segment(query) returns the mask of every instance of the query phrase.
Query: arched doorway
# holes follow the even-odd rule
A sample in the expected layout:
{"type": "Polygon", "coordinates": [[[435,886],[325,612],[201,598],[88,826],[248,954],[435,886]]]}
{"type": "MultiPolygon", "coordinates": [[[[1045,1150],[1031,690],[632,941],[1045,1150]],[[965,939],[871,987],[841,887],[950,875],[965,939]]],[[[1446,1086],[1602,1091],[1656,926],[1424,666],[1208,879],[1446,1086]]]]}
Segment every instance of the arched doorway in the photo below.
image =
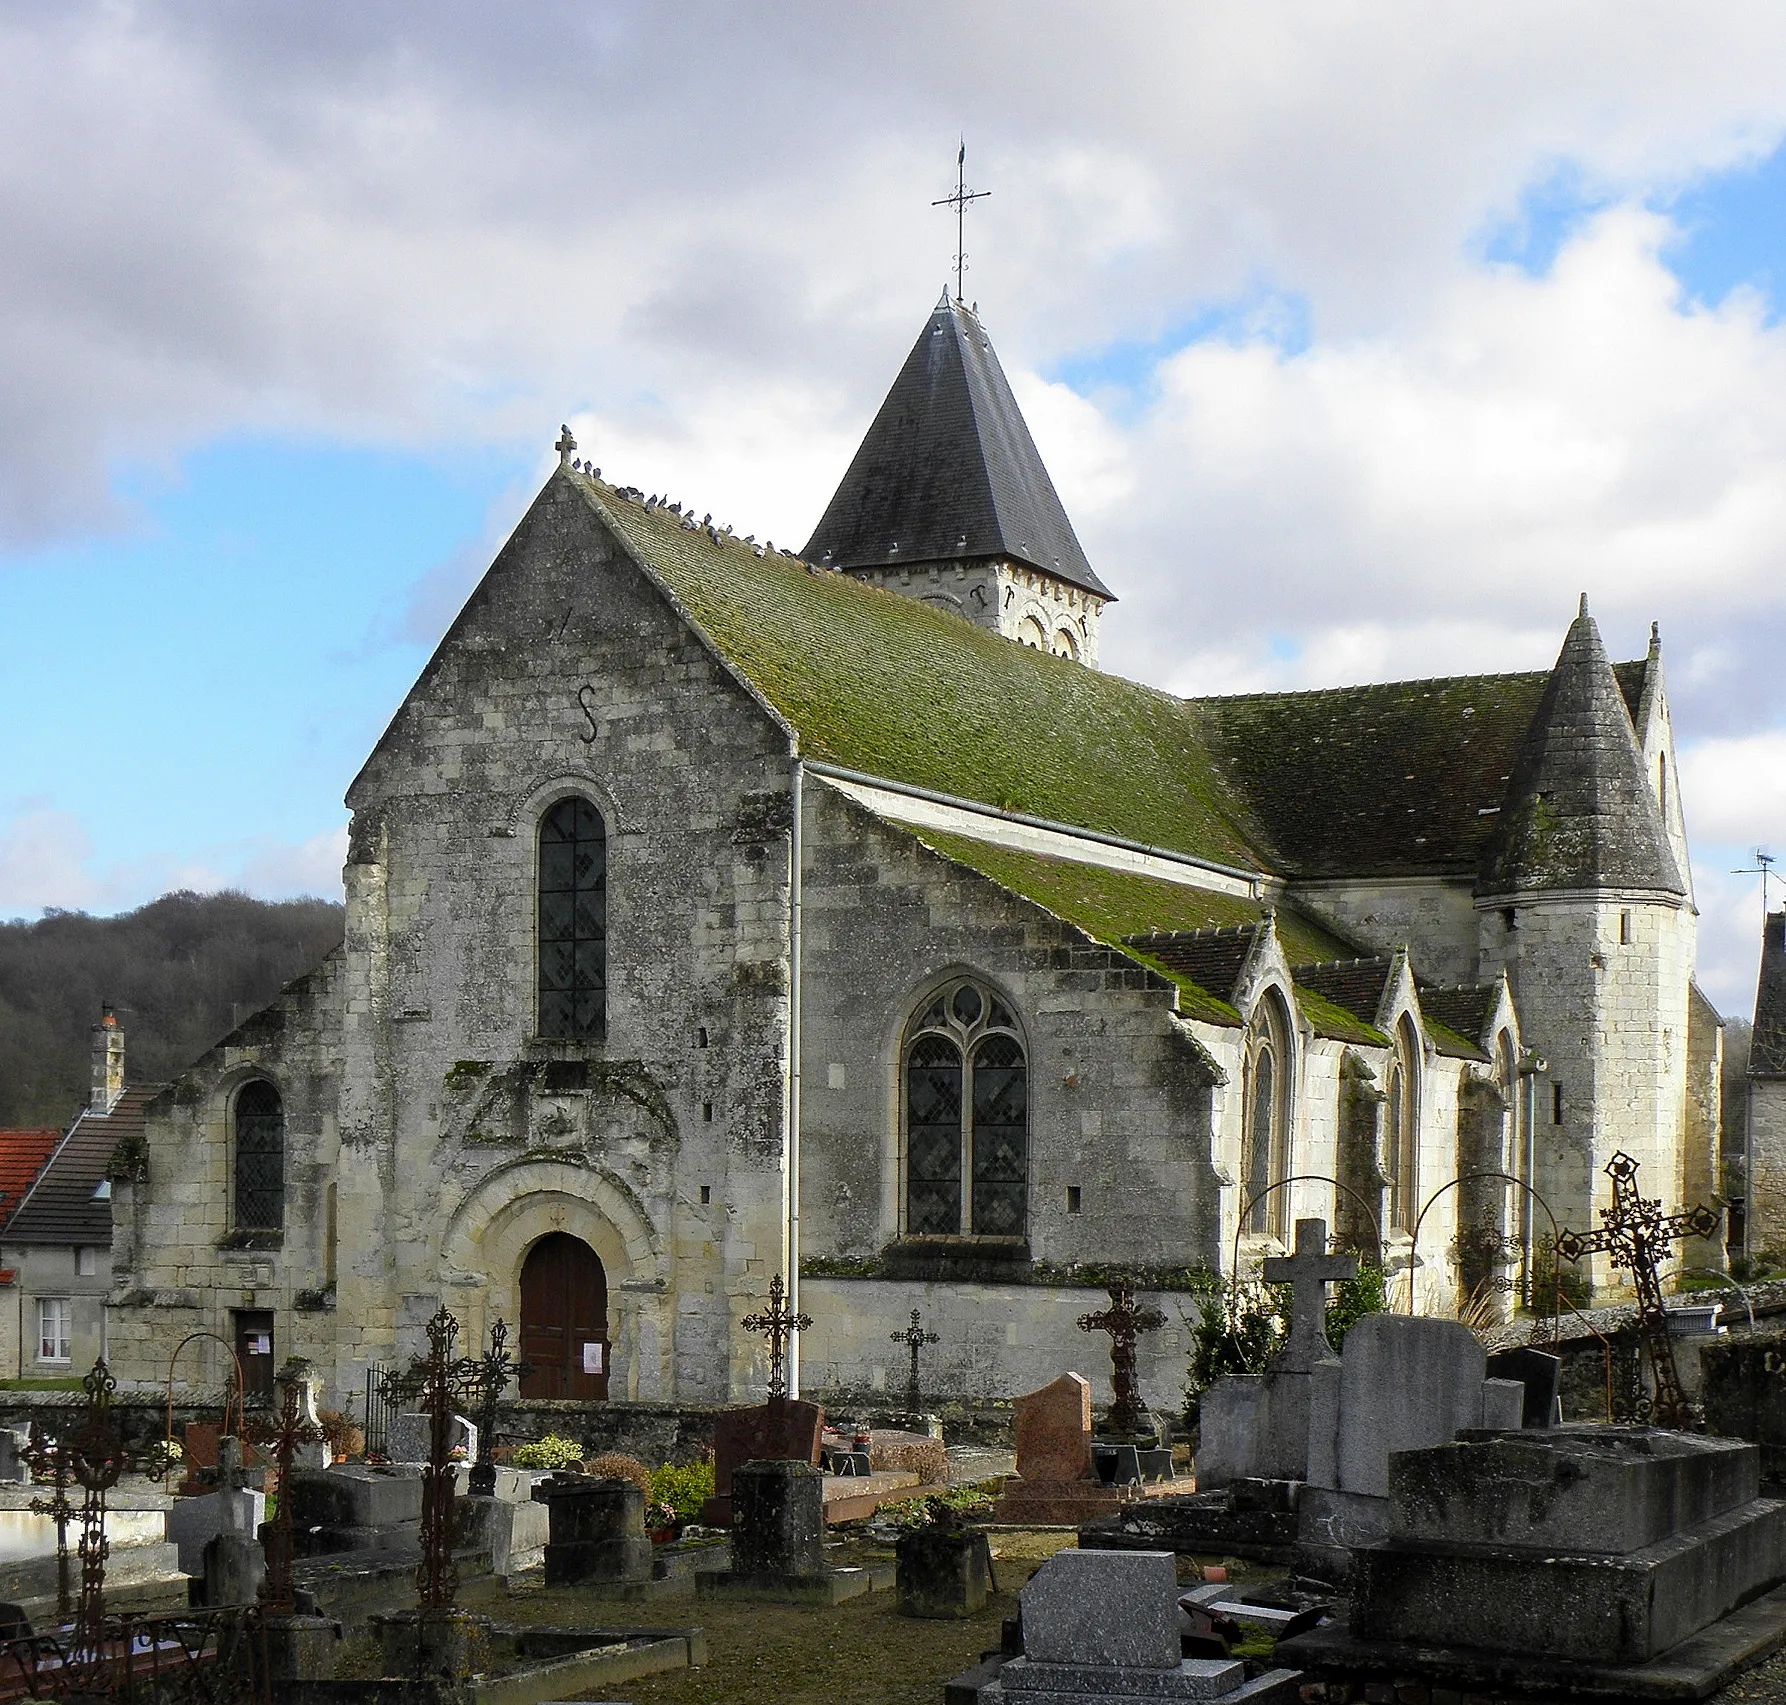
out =
{"type": "Polygon", "coordinates": [[[528,1252],[520,1274],[521,1319],[520,1360],[532,1369],[521,1380],[520,1391],[523,1398],[601,1400],[608,1396],[609,1345],[606,1312],[606,1279],[601,1260],[585,1241],[564,1232],[553,1232],[541,1238],[528,1252]]]}

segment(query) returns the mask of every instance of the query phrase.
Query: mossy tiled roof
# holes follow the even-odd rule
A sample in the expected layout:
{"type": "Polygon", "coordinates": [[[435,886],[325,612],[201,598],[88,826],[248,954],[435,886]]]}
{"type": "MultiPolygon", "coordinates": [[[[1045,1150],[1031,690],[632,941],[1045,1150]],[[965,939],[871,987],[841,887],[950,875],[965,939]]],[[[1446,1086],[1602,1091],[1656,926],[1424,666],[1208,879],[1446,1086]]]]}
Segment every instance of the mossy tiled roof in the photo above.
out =
{"type": "Polygon", "coordinates": [[[918,601],[747,544],[685,527],[676,513],[623,498],[610,487],[581,474],[572,475],[724,655],[799,734],[805,757],[1236,867],[1258,868],[1244,811],[1204,745],[1196,717],[1180,699],[1014,643],[918,601]]]}
{"type": "Polygon", "coordinates": [[[1499,986],[1495,984],[1446,987],[1420,988],[1419,996],[1422,1014],[1430,1026],[1437,1025],[1462,1042],[1471,1058],[1486,1058],[1478,1042],[1493,1015],[1499,996],[1499,986]]]}
{"type": "MultiPolygon", "coordinates": [[[[919,601],[696,526],[581,473],[567,473],[730,663],[798,734],[804,755],[850,769],[1238,868],[1305,878],[1424,874],[1474,875],[1495,832],[1507,785],[1549,676],[1542,672],[1460,677],[1308,692],[1183,699],[1016,644],[919,601]]],[[[1643,691],[1642,663],[1615,667],[1626,705],[1643,691]]]]}

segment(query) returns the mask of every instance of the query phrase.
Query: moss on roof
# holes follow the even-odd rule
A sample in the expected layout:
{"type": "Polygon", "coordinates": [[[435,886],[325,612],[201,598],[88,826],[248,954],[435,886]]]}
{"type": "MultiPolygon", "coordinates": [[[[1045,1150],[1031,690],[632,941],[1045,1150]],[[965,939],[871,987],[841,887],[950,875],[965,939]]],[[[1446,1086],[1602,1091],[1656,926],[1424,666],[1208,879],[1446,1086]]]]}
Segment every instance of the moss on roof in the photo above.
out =
{"type": "Polygon", "coordinates": [[[584,474],[570,475],[721,652],[799,734],[804,755],[863,772],[1239,867],[1258,868],[1245,811],[1219,773],[1184,700],[1014,643],[901,593],[885,591],[774,551],[761,556],[746,542],[684,527],[675,512],[634,501],[584,474]]]}
{"type": "MultiPolygon", "coordinates": [[[[925,829],[913,831],[928,846],[1042,907],[1155,971],[1179,988],[1182,1015],[1228,1026],[1241,1022],[1237,1010],[1219,993],[1204,988],[1126,939],[1154,932],[1202,930],[1258,922],[1264,913],[1259,903],[1150,877],[992,845],[962,836],[925,829]]],[[[1352,948],[1300,914],[1279,906],[1275,924],[1288,954],[1331,958],[1352,948]]]]}
{"type": "Polygon", "coordinates": [[[1383,1047],[1391,1046],[1390,1039],[1374,1026],[1331,1000],[1297,983],[1295,989],[1297,1003],[1304,1016],[1319,1035],[1332,1039],[1364,1045],[1383,1047]]]}

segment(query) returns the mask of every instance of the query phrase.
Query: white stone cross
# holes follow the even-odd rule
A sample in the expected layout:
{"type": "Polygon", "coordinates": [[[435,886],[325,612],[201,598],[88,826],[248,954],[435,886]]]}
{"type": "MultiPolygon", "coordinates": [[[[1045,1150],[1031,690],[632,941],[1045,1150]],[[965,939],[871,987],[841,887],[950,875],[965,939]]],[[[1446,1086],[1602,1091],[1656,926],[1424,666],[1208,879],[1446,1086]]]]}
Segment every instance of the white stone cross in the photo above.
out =
{"type": "Polygon", "coordinates": [[[1328,1229],[1324,1220],[1312,1218],[1297,1220],[1294,1253],[1287,1257],[1268,1257],[1262,1266],[1263,1278],[1270,1283],[1288,1282],[1293,1286],[1290,1334],[1276,1359],[1280,1365],[1293,1369],[1312,1367],[1314,1362],[1334,1354],[1323,1333],[1327,1283],[1349,1280],[1357,1274],[1357,1255],[1329,1255],[1326,1251],[1328,1229]]]}

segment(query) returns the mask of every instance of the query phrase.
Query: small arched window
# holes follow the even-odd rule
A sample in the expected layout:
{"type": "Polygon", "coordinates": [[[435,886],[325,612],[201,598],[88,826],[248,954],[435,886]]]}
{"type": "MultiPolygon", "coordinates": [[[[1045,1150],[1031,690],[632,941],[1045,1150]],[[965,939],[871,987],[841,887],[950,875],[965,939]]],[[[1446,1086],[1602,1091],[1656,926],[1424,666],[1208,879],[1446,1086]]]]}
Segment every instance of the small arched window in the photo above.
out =
{"type": "Polygon", "coordinates": [[[1245,1229],[1249,1232],[1281,1236],[1286,1222],[1286,1191],[1271,1188],[1289,1176],[1288,1155],[1289,1083],[1289,1033],[1281,1002],[1275,995],[1267,995],[1259,1004],[1249,1037],[1244,1092],[1241,1183],[1247,1205],[1245,1229]]]}
{"type": "Polygon", "coordinates": [[[1419,1045],[1410,1020],[1404,1017],[1397,1029],[1387,1088],[1386,1116],[1388,1126],[1385,1155],[1391,1190],[1390,1223],[1395,1229],[1411,1233],[1419,1210],[1418,1197],[1419,1090],[1418,1079],[1419,1045]]]}
{"type": "Polygon", "coordinates": [[[600,1035],[605,1028],[607,972],[606,937],[606,833],[601,815],[588,800],[576,796],[555,803],[540,823],[538,854],[538,1035],[572,1039],[600,1035]]]}
{"type": "Polygon", "coordinates": [[[963,979],[936,994],[909,1028],[906,1046],[906,1231],[913,1235],[1025,1236],[1027,1228],[1027,1061],[1014,1018],[998,998],[976,982],[963,979]]]}
{"type": "Polygon", "coordinates": [[[284,1196],[284,1117],[281,1097],[273,1084],[259,1078],[245,1084],[237,1094],[234,1107],[233,1182],[233,1211],[235,1227],[246,1230],[277,1230],[282,1228],[284,1196]]]}
{"type": "Polygon", "coordinates": [[[1020,643],[1031,648],[1041,650],[1047,649],[1047,634],[1041,622],[1034,615],[1025,615],[1018,624],[1017,637],[1020,643]]]}

